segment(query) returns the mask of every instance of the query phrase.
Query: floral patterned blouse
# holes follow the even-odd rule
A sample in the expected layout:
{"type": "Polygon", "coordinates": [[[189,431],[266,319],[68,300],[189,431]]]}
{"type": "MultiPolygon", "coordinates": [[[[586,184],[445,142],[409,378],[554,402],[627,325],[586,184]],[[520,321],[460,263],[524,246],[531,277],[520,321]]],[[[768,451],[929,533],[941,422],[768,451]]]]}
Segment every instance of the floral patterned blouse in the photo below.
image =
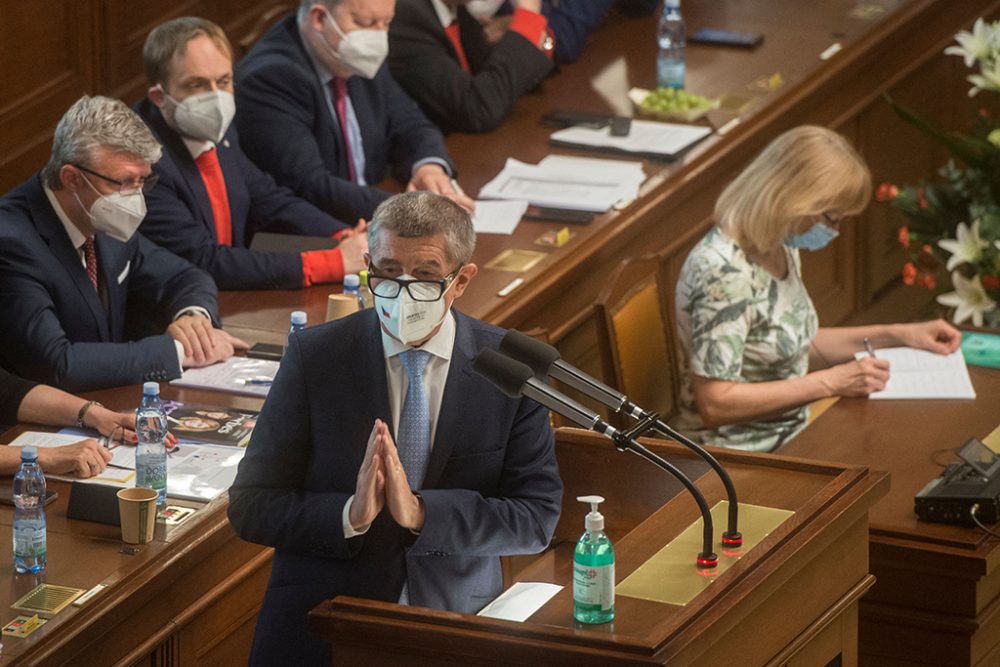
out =
{"type": "Polygon", "coordinates": [[[818,326],[816,312],[802,282],[800,259],[797,249],[785,247],[788,269],[786,277],[780,280],[749,259],[742,249],[715,226],[692,250],[683,265],[676,289],[676,309],[678,332],[687,373],[683,373],[680,414],[674,425],[681,432],[703,443],[756,451],[774,451],[804,427],[808,418],[808,407],[796,408],[776,418],[753,423],[724,425],[715,430],[707,429],[700,419],[694,399],[691,374],[707,378],[747,383],[779,380],[803,376],[808,370],[808,352],[818,326]]]}

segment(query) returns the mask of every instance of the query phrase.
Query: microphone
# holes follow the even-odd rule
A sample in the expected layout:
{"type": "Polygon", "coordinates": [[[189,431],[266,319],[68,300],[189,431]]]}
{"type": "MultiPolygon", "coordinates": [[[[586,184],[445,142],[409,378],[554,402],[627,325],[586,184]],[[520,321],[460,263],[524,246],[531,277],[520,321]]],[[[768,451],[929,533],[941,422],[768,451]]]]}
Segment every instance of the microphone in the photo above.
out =
{"type": "Polygon", "coordinates": [[[738,504],[736,490],[730,477],[715,457],[698,444],[673,429],[654,413],[645,410],[628,400],[626,395],[605,384],[562,360],[558,349],[511,328],[504,336],[499,347],[501,353],[529,367],[537,379],[543,380],[548,377],[558,380],[615,411],[639,420],[642,432],[650,427],[661,435],[671,438],[695,452],[715,471],[724,484],[729,502],[728,515],[728,530],[721,535],[721,543],[728,548],[739,548],[742,544],[742,536],[738,529],[738,504]]]}
{"type": "Polygon", "coordinates": [[[712,569],[718,565],[718,557],[712,550],[714,530],[710,510],[701,492],[683,472],[630,437],[603,421],[598,414],[559,392],[536,378],[531,368],[490,348],[483,348],[473,362],[473,371],[497,387],[510,398],[525,396],[558,413],[582,427],[599,433],[610,439],[618,449],[631,451],[670,473],[681,482],[697,502],[703,518],[703,548],[696,558],[696,566],[700,569],[712,569]]]}

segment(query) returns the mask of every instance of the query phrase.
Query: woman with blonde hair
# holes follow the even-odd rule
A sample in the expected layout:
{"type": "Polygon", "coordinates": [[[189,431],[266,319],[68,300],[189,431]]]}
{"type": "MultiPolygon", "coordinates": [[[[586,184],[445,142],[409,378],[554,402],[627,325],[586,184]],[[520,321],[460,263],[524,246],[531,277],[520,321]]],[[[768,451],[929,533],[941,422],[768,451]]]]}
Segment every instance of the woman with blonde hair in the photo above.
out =
{"type": "Polygon", "coordinates": [[[869,171],[861,158],[843,137],[825,128],[804,125],[780,135],[724,190],[715,207],[716,226],[692,249],[683,266],[676,291],[677,324],[686,365],[677,427],[705,443],[757,451],[773,451],[806,426],[809,402],[830,396],[864,396],[884,388],[889,376],[889,363],[870,355],[855,361],[855,353],[866,348],[866,339],[874,347],[908,346],[947,354],[959,347],[960,333],[943,321],[857,327],[819,328],[816,313],[802,281],[799,249],[818,250],[837,237],[843,219],[861,213],[872,195],[869,171]]]}

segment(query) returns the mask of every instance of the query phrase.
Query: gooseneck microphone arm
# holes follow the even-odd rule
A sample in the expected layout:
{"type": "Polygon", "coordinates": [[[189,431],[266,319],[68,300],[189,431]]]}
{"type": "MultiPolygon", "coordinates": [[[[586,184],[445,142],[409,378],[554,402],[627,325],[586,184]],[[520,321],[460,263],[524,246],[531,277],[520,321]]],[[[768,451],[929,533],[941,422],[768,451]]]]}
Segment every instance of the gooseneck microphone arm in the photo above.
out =
{"type": "Polygon", "coordinates": [[[715,471],[724,485],[729,502],[728,513],[728,528],[721,538],[723,545],[734,549],[742,546],[742,536],[738,529],[738,515],[739,509],[736,490],[731,478],[715,457],[700,445],[673,429],[659,418],[658,413],[647,411],[633,403],[623,394],[562,360],[557,349],[511,328],[504,336],[500,345],[501,353],[528,366],[536,377],[542,380],[550,376],[619,413],[625,414],[639,421],[636,426],[625,432],[634,438],[650,430],[673,439],[696,453],[715,471]]]}
{"type": "Polygon", "coordinates": [[[713,550],[713,539],[714,531],[711,513],[703,494],[683,472],[627,435],[604,422],[598,414],[536,379],[531,369],[527,366],[501,354],[495,350],[488,348],[481,351],[474,362],[474,371],[497,387],[506,395],[515,398],[522,395],[536,401],[548,409],[558,413],[584,428],[600,433],[612,441],[618,450],[631,451],[671,474],[682,484],[695,499],[703,518],[703,547],[696,560],[696,566],[700,569],[710,569],[717,566],[719,560],[713,550]]]}

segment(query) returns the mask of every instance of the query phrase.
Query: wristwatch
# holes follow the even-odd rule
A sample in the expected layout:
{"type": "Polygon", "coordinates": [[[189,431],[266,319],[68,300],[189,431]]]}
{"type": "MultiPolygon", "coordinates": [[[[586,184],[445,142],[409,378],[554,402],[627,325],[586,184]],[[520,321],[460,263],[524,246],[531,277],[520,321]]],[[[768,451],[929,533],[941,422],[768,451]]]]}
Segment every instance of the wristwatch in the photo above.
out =
{"type": "Polygon", "coordinates": [[[555,41],[551,32],[547,27],[543,34],[539,48],[545,55],[551,57],[554,51],[555,45],[555,41]]]}

